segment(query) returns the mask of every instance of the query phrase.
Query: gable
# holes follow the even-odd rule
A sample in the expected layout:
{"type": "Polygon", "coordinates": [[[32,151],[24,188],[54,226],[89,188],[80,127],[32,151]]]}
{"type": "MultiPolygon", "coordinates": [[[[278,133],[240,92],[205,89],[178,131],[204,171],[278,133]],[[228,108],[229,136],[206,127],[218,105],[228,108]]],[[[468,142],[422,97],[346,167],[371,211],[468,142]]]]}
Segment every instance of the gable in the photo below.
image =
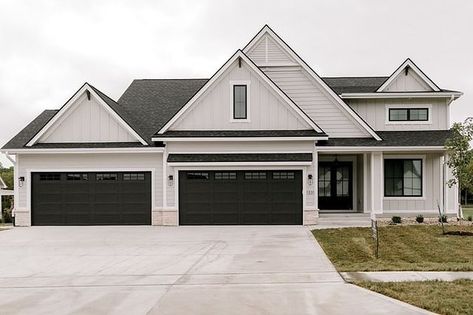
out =
{"type": "Polygon", "coordinates": [[[377,90],[377,92],[433,92],[431,91],[439,92],[440,88],[426,75],[422,71],[412,60],[408,58],[397,68],[394,72],[377,90]]]}
{"type": "Polygon", "coordinates": [[[389,85],[387,85],[384,91],[387,92],[394,92],[407,91],[411,92],[424,91],[434,91],[415,71],[412,71],[410,67],[407,67],[396,76],[389,85]]]}
{"type": "Polygon", "coordinates": [[[64,115],[61,119],[55,122],[39,139],[38,143],[68,143],[83,142],[87,143],[92,142],[137,142],[136,137],[123,127],[121,123],[107,110],[104,107],[95,96],[91,95],[89,100],[86,93],[83,93],[69,109],[68,113],[64,115]]]}
{"type": "Polygon", "coordinates": [[[247,45],[243,50],[255,59],[254,61],[307,115],[331,137],[373,137],[377,140],[382,140],[370,126],[353,111],[308,65],[270,28],[266,25],[247,45]],[[261,62],[264,50],[266,46],[262,45],[266,42],[274,42],[280,50],[291,59],[289,64],[280,64],[272,63],[265,64],[261,62]]]}
{"type": "Polygon", "coordinates": [[[262,79],[260,75],[253,70],[248,63],[235,60],[204,94],[194,104],[186,113],[181,116],[169,130],[292,130],[307,130],[313,128],[298,114],[262,79]],[[246,84],[248,99],[247,103],[248,115],[248,121],[233,120],[233,98],[232,93],[234,84],[246,84]]]}
{"type": "Polygon", "coordinates": [[[247,51],[248,56],[255,64],[259,66],[270,65],[290,65],[297,64],[295,60],[268,34],[264,34],[259,40],[252,48],[247,51]]]}

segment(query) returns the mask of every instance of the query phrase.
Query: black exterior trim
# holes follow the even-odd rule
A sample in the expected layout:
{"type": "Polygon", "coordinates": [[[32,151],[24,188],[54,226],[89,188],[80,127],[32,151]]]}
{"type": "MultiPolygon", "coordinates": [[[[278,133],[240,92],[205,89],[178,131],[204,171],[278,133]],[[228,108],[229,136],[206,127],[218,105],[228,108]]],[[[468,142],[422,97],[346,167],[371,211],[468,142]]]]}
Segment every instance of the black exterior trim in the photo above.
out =
{"type": "Polygon", "coordinates": [[[181,130],[179,131],[168,131],[162,134],[155,134],[154,137],[161,138],[186,138],[209,137],[283,137],[307,137],[328,136],[325,134],[319,133],[314,130],[214,130],[210,131],[196,130],[197,131],[189,130],[181,130]]]}
{"type": "Polygon", "coordinates": [[[168,157],[167,162],[173,163],[180,162],[188,163],[197,162],[312,162],[312,153],[271,153],[263,154],[256,153],[254,154],[169,154],[168,157]]]}

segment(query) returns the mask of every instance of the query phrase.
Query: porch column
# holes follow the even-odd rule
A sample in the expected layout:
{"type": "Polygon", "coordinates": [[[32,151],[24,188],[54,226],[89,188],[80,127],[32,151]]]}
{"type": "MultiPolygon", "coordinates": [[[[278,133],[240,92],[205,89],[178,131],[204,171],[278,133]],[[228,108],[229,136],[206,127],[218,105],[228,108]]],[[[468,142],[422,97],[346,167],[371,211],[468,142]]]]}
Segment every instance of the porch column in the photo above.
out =
{"type": "Polygon", "coordinates": [[[313,176],[313,187],[314,195],[313,193],[314,203],[314,207],[318,214],[319,207],[318,206],[318,153],[316,145],[314,148],[313,155],[313,168],[312,172],[313,176]]]}
{"type": "Polygon", "coordinates": [[[383,161],[383,152],[371,152],[371,207],[372,205],[371,211],[378,214],[383,213],[383,205],[384,187],[383,172],[384,174],[383,161]]]}
{"type": "Polygon", "coordinates": [[[370,165],[368,160],[369,156],[368,153],[363,153],[363,212],[366,213],[370,212],[371,208],[369,194],[370,175],[369,165],[370,165]]]}

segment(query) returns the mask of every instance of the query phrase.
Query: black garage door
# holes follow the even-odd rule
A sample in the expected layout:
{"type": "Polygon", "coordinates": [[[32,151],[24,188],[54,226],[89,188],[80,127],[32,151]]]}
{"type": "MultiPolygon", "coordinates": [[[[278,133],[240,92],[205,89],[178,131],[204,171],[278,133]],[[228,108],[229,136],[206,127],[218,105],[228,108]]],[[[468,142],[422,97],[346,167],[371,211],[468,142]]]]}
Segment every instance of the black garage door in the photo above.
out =
{"type": "Polygon", "coordinates": [[[101,173],[95,172],[71,172],[69,173],[32,173],[32,225],[123,225],[127,224],[146,225],[151,224],[151,172],[105,172],[101,173]]]}
{"type": "Polygon", "coordinates": [[[179,219],[181,225],[242,224],[302,224],[302,175],[300,171],[182,171],[179,174],[179,219]]]}

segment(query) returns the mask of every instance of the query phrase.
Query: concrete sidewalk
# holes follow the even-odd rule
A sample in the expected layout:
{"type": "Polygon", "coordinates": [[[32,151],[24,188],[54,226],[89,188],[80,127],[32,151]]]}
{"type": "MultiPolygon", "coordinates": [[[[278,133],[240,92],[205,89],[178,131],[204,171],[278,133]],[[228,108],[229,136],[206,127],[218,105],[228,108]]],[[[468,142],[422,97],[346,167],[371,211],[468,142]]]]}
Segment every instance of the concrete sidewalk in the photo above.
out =
{"type": "Polygon", "coordinates": [[[431,281],[435,280],[444,281],[451,281],[463,279],[473,280],[473,272],[437,272],[405,271],[390,271],[388,272],[342,272],[341,274],[344,279],[349,282],[358,281],[387,282],[423,281],[431,281]]]}

